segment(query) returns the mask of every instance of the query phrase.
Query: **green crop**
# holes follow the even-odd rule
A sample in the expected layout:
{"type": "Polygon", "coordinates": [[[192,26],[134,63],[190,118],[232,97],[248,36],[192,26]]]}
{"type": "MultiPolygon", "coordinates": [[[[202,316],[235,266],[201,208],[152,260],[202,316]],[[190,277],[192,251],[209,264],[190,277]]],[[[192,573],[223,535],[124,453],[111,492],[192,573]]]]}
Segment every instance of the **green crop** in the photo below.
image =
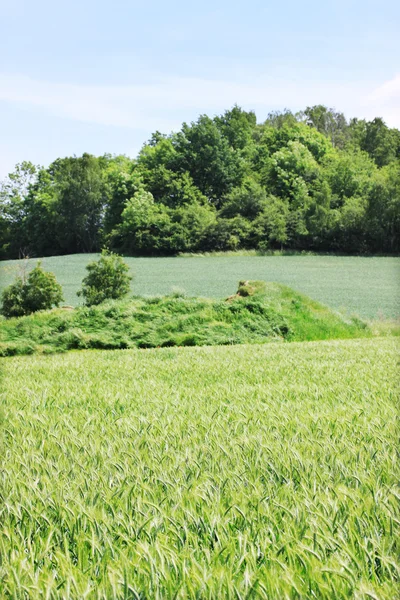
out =
{"type": "Polygon", "coordinates": [[[395,365],[398,346],[395,338],[267,345],[88,352],[1,359],[2,464],[0,486],[0,597],[7,599],[210,599],[366,599],[393,600],[399,593],[399,502],[396,415],[397,387],[395,365]]]}
{"type": "MultiPolygon", "coordinates": [[[[136,295],[169,295],[174,287],[182,288],[188,295],[218,298],[224,298],[235,290],[238,281],[242,279],[273,281],[287,285],[335,309],[343,310],[348,314],[356,314],[363,318],[374,319],[378,317],[396,318],[400,316],[399,292],[400,286],[400,261],[398,257],[367,257],[302,255],[294,256],[271,256],[229,255],[219,256],[176,257],[162,258],[125,258],[133,275],[132,292],[136,295]]],[[[86,265],[100,255],[83,254],[77,255],[52,257],[43,259],[44,269],[54,272],[62,287],[67,304],[76,305],[80,302],[76,294],[86,273],[86,265]]],[[[22,261],[0,261],[0,291],[14,279],[22,261]]],[[[35,261],[31,260],[28,265],[34,266],[35,261]]]]}

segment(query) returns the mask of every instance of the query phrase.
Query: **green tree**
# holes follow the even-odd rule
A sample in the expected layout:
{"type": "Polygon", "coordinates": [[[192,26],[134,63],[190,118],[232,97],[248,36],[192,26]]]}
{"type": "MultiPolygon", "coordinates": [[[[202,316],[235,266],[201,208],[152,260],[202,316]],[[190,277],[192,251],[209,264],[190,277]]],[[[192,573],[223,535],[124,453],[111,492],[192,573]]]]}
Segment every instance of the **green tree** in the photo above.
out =
{"type": "Polygon", "coordinates": [[[288,201],[290,213],[287,220],[289,239],[296,241],[300,237],[308,235],[306,217],[312,205],[313,192],[320,175],[320,167],[309,150],[299,142],[289,141],[286,147],[274,153],[271,158],[264,173],[264,179],[266,187],[271,190],[273,194],[288,201]]]}
{"type": "Polygon", "coordinates": [[[216,210],[211,206],[207,206],[191,204],[187,206],[181,207],[171,213],[171,218],[175,225],[175,230],[171,240],[170,247],[175,252],[191,252],[200,250],[204,247],[205,239],[209,231],[216,223],[216,210]]]}
{"type": "Polygon", "coordinates": [[[121,256],[114,254],[110,254],[103,252],[99,260],[89,263],[86,268],[88,272],[87,276],[82,280],[82,287],[77,296],[82,296],[86,305],[97,305],[108,299],[119,299],[125,296],[130,290],[130,282],[132,278],[129,274],[129,269],[127,265],[123,260],[121,256]]]}
{"type": "Polygon", "coordinates": [[[360,197],[367,197],[377,170],[376,166],[368,154],[357,149],[350,149],[345,151],[340,152],[330,155],[323,165],[323,171],[324,177],[329,183],[332,193],[332,207],[337,208],[343,205],[346,198],[357,196],[360,197]]]}
{"type": "Polygon", "coordinates": [[[144,173],[143,177],[145,185],[145,189],[151,193],[157,203],[163,204],[171,208],[178,208],[182,206],[194,204],[198,205],[207,204],[207,199],[195,185],[191,176],[188,172],[175,172],[162,165],[152,171],[144,173]]]}
{"type": "Polygon", "coordinates": [[[35,181],[37,174],[38,168],[29,161],[25,161],[17,164],[13,172],[8,175],[4,180],[0,182],[0,258],[13,258],[26,253],[26,249],[27,237],[24,230],[25,225],[26,209],[25,200],[30,188],[35,181]]]}
{"type": "Polygon", "coordinates": [[[329,229],[332,215],[331,208],[332,192],[327,180],[320,178],[314,187],[313,195],[306,218],[307,225],[307,229],[311,237],[311,245],[315,248],[319,248],[324,246],[324,240],[329,229]]]}
{"type": "Polygon", "coordinates": [[[381,118],[376,118],[370,121],[355,119],[351,120],[349,126],[350,141],[353,147],[367,152],[379,167],[386,165],[400,157],[400,131],[397,129],[390,129],[381,118]]]}
{"type": "Polygon", "coordinates": [[[27,282],[23,289],[23,304],[27,314],[41,310],[48,310],[54,306],[58,306],[63,300],[62,286],[57,281],[55,275],[51,272],[44,271],[39,261],[36,267],[28,274],[27,282]]]}
{"type": "Polygon", "coordinates": [[[380,167],[387,165],[396,159],[396,157],[400,155],[400,132],[394,129],[392,130],[388,128],[384,121],[380,118],[376,118],[372,121],[366,123],[365,134],[361,147],[364,150],[375,160],[376,164],[380,167]]]}
{"type": "Polygon", "coordinates": [[[104,174],[106,190],[105,196],[106,202],[105,206],[104,229],[105,236],[109,236],[115,227],[120,223],[122,213],[126,205],[127,200],[133,196],[138,191],[144,188],[143,178],[136,161],[134,161],[125,156],[118,156],[109,160],[104,174]]]}
{"type": "Polygon", "coordinates": [[[282,247],[288,241],[288,230],[289,208],[288,202],[280,198],[270,195],[266,200],[262,211],[252,223],[251,238],[251,246],[263,250],[270,248],[282,247]]]}
{"type": "Polygon", "coordinates": [[[257,182],[252,179],[246,178],[240,187],[235,188],[223,199],[220,215],[225,218],[232,218],[239,215],[251,220],[257,217],[263,210],[266,204],[267,195],[265,189],[257,182]]]}
{"type": "Polygon", "coordinates": [[[215,118],[214,120],[226,139],[227,139],[231,147],[242,150],[253,143],[253,133],[257,125],[256,116],[253,111],[246,112],[237,105],[235,105],[232,109],[225,111],[223,115],[215,118]]]}
{"type": "Polygon", "coordinates": [[[204,238],[204,250],[236,250],[244,247],[248,247],[251,233],[251,223],[244,217],[238,215],[232,218],[218,218],[208,229],[204,238]]]}
{"type": "Polygon", "coordinates": [[[345,146],[349,136],[347,121],[343,113],[334,110],[323,105],[316,105],[312,107],[307,107],[301,117],[305,120],[306,124],[314,128],[319,132],[329,138],[334,147],[343,148],[345,146]]]}
{"type": "Polygon", "coordinates": [[[2,299],[1,314],[7,318],[24,316],[26,313],[24,306],[23,294],[24,286],[24,282],[22,277],[18,276],[12,284],[5,288],[2,294],[2,299]]]}
{"type": "Polygon", "coordinates": [[[246,169],[244,160],[239,151],[230,146],[229,142],[220,129],[215,121],[203,114],[196,122],[189,125],[184,123],[181,130],[175,137],[174,146],[177,153],[177,168],[181,171],[186,171],[190,173],[194,183],[200,190],[214,205],[218,207],[223,196],[230,192],[232,188],[240,184],[246,169]]]}
{"type": "Polygon", "coordinates": [[[366,222],[367,202],[365,198],[355,196],[346,199],[344,203],[336,213],[331,233],[334,241],[333,248],[342,249],[347,252],[356,253],[363,253],[367,250],[366,229],[366,222]]]}
{"type": "Polygon", "coordinates": [[[292,127],[297,124],[298,120],[295,114],[293,114],[290,110],[286,109],[283,111],[274,111],[269,113],[264,125],[277,129],[281,129],[285,126],[288,127],[292,127]]]}
{"type": "Polygon", "coordinates": [[[108,159],[95,157],[84,153],[83,156],[58,159],[46,169],[40,172],[36,183],[31,188],[27,200],[28,217],[25,222],[26,230],[33,251],[42,254],[60,253],[92,252],[98,250],[101,244],[104,213],[107,201],[107,190],[104,174],[108,159]]]}
{"type": "Polygon", "coordinates": [[[369,244],[373,251],[382,252],[400,252],[400,160],[392,162],[382,169],[377,172],[368,195],[368,205],[366,217],[366,224],[369,240],[369,244]]]}
{"type": "Polygon", "coordinates": [[[27,315],[40,310],[47,310],[59,304],[63,299],[62,288],[57,281],[53,273],[44,271],[39,260],[36,267],[31,270],[27,278],[23,276],[18,276],[13,284],[6,288],[2,295],[2,314],[7,317],[27,315]]]}
{"type": "Polygon", "coordinates": [[[390,128],[379,118],[369,121],[353,119],[348,123],[341,112],[316,104],[295,115],[289,111],[271,113],[263,124],[257,124],[255,114],[236,106],[213,118],[203,115],[190,124],[184,123],[180,131],[166,135],[156,131],[134,160],[124,156],[83,156],[58,159],[47,168],[38,170],[29,163],[21,163],[0,186],[0,258],[16,258],[20,253],[42,256],[99,250],[104,245],[118,252],[134,254],[169,254],[184,251],[276,246],[347,251],[375,251],[396,252],[398,247],[398,162],[400,158],[400,131],[390,128]]]}
{"type": "Polygon", "coordinates": [[[141,190],[134,194],[134,196],[127,201],[126,206],[122,214],[121,222],[114,231],[112,235],[112,246],[118,249],[122,252],[130,254],[159,254],[174,250],[171,246],[171,241],[174,231],[174,225],[167,207],[162,204],[156,204],[151,193],[141,190]]]}

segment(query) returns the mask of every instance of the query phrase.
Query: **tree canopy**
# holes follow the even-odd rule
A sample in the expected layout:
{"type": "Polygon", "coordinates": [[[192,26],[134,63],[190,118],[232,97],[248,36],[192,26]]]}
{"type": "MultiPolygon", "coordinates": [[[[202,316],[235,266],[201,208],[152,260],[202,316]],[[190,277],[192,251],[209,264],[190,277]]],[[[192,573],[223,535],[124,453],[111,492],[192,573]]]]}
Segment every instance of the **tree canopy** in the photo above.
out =
{"type": "Polygon", "coordinates": [[[156,131],[135,158],[107,155],[58,158],[47,168],[38,167],[27,161],[20,164],[0,185],[0,258],[16,258],[21,255],[40,256],[98,251],[106,246],[111,251],[136,255],[172,254],[187,251],[228,250],[242,248],[270,249],[283,248],[356,253],[398,253],[400,248],[400,131],[387,126],[380,117],[370,121],[355,119],[348,121],[342,113],[318,104],[294,115],[289,111],[271,113],[263,123],[257,123],[256,115],[237,106],[214,118],[202,114],[194,123],[184,123],[179,131],[166,135],[156,131]]]}

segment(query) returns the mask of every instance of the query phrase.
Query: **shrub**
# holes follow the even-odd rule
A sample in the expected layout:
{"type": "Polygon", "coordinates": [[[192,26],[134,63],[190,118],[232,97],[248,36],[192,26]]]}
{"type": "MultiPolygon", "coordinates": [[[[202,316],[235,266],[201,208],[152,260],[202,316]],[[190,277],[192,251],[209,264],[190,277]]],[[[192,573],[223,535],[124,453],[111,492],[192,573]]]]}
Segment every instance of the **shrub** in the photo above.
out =
{"type": "Polygon", "coordinates": [[[23,293],[24,283],[22,277],[17,277],[14,283],[5,288],[2,294],[2,305],[1,312],[6,318],[13,317],[18,317],[27,314],[24,309],[23,302],[23,293]]]}
{"type": "Polygon", "coordinates": [[[17,277],[14,283],[7,287],[2,294],[2,304],[1,313],[7,318],[27,315],[40,310],[47,310],[59,304],[63,299],[62,288],[57,281],[53,273],[44,271],[39,261],[37,266],[30,272],[26,280],[20,276],[17,277]]]}
{"type": "Polygon", "coordinates": [[[128,266],[119,255],[103,253],[99,260],[91,263],[86,266],[88,273],[82,283],[82,288],[78,293],[79,296],[83,296],[85,304],[89,306],[99,304],[108,299],[118,299],[123,297],[129,292],[131,279],[128,266]]]}
{"type": "Polygon", "coordinates": [[[37,266],[30,272],[26,284],[23,288],[23,301],[26,312],[28,314],[41,310],[46,310],[50,309],[54,306],[58,306],[63,299],[62,286],[58,283],[54,274],[43,270],[39,261],[37,266]]]}

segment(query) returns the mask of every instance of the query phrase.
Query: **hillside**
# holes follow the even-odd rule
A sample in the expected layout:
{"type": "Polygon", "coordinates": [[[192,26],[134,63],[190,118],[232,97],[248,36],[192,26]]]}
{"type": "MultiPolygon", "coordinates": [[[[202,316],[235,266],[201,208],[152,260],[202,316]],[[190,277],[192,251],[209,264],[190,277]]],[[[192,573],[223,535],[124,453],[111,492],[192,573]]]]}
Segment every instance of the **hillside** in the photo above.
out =
{"type": "Polygon", "coordinates": [[[69,309],[56,309],[16,319],[2,320],[0,324],[0,354],[6,355],[57,352],[73,349],[104,349],[149,348],[169,346],[195,346],[314,340],[368,336],[370,332],[366,324],[355,318],[347,319],[323,305],[281,284],[257,282],[241,282],[237,293],[225,300],[184,297],[178,293],[170,296],[134,299],[104,303],[98,306],[69,309]]]}

